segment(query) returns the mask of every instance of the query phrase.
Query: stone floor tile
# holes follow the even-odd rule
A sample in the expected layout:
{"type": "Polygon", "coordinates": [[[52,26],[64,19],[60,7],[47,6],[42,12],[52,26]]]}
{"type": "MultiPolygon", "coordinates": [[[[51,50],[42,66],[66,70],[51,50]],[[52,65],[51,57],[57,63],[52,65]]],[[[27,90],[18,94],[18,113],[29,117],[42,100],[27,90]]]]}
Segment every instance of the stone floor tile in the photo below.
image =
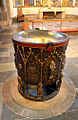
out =
{"type": "Polygon", "coordinates": [[[0,45],[4,42],[0,40],[0,45]]]}
{"type": "Polygon", "coordinates": [[[15,70],[13,71],[1,72],[0,73],[0,82],[5,82],[7,80],[11,80],[12,79],[13,80],[14,73],[16,77],[16,71],[15,70]]]}
{"type": "Polygon", "coordinates": [[[9,50],[6,48],[0,48],[0,54],[1,56],[1,52],[7,52],[9,50]]]}
{"type": "Polygon", "coordinates": [[[76,94],[75,100],[73,104],[71,106],[67,111],[75,109],[78,109],[78,94],[76,94]]]}
{"type": "Polygon", "coordinates": [[[17,115],[17,114],[13,112],[4,105],[3,108],[2,119],[0,120],[10,120],[19,119],[19,120],[23,118],[19,115],[17,115]]]}
{"type": "Polygon", "coordinates": [[[70,59],[70,64],[68,60],[67,63],[65,67],[64,71],[66,75],[67,76],[72,80],[76,88],[77,86],[78,88],[78,67],[77,69],[76,65],[78,61],[77,58],[74,60],[70,59]]]}
{"type": "Polygon", "coordinates": [[[62,115],[58,115],[60,116],[57,116],[50,118],[44,120],[63,120],[62,115]]]}
{"type": "Polygon", "coordinates": [[[65,67],[69,67],[66,65],[70,64],[72,67],[72,64],[78,64],[78,57],[74,57],[76,58],[66,58],[66,63],[65,67]]]}
{"type": "Polygon", "coordinates": [[[76,92],[78,95],[78,88],[76,88],[76,92]]]}
{"type": "Polygon", "coordinates": [[[1,120],[1,118],[3,110],[3,106],[2,95],[2,91],[3,83],[0,83],[0,120],[1,120]]]}
{"type": "Polygon", "coordinates": [[[4,51],[0,52],[0,59],[1,57],[5,59],[5,57],[10,57],[10,53],[7,49],[7,51],[4,51]]]}
{"type": "Polygon", "coordinates": [[[11,44],[9,43],[5,44],[0,44],[0,48],[8,48],[8,50],[11,46],[11,44]]]}
{"type": "Polygon", "coordinates": [[[63,120],[62,115],[60,115],[55,117],[44,119],[38,119],[40,118],[36,119],[32,119],[28,118],[30,119],[25,118],[19,119],[14,119],[17,120],[63,120]]]}
{"type": "Polygon", "coordinates": [[[0,63],[0,72],[4,72],[16,70],[14,62],[10,63],[0,63]]]}
{"type": "Polygon", "coordinates": [[[78,64],[75,64],[75,66],[78,70],[78,64]]]}
{"type": "Polygon", "coordinates": [[[9,56],[11,57],[0,57],[0,63],[5,63],[12,62],[10,63],[14,62],[14,57],[12,56],[13,57],[9,56]]]}
{"type": "MultiPolygon", "coordinates": [[[[39,119],[30,119],[30,118],[14,119],[14,120],[39,120],[39,119]]],[[[40,120],[41,120],[41,119],[40,120]]]]}
{"type": "Polygon", "coordinates": [[[78,120],[78,108],[77,110],[73,110],[68,112],[66,112],[62,114],[63,118],[63,120],[78,120]]]}

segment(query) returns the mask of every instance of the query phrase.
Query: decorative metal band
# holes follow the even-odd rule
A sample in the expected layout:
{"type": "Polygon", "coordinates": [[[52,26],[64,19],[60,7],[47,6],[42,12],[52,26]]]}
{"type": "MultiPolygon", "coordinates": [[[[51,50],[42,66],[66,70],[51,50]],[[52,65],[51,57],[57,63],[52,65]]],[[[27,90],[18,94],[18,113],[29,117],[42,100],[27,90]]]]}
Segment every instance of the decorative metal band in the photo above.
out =
{"type": "MultiPolygon", "coordinates": [[[[13,40],[13,43],[21,46],[34,48],[45,48],[46,49],[48,44],[47,43],[45,44],[36,44],[26,43],[18,42],[13,40]]],[[[65,42],[53,44],[54,47],[58,47],[66,44],[70,41],[69,40],[68,38],[66,42],[65,42]]],[[[53,47],[50,48],[53,49],[53,47]]]]}

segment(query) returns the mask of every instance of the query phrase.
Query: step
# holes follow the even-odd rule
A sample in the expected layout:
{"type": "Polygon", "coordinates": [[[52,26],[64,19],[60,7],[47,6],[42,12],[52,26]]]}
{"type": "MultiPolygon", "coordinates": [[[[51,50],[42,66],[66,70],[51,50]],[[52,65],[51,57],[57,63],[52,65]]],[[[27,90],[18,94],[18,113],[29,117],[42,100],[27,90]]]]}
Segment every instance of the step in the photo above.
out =
{"type": "Polygon", "coordinates": [[[0,28],[8,27],[11,23],[11,20],[7,20],[3,21],[0,21],[0,28]]]}

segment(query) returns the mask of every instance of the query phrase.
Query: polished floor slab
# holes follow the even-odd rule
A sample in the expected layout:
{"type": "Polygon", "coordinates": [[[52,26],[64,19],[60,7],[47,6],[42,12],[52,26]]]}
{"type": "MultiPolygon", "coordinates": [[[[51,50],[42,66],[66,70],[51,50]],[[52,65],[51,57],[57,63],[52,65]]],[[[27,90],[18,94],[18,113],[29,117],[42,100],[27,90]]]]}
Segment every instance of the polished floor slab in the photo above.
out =
{"type": "MultiPolygon", "coordinates": [[[[15,69],[14,68],[13,64],[14,60],[13,53],[13,46],[9,46],[12,45],[11,37],[13,33],[23,30],[19,27],[21,27],[21,23],[19,24],[16,23],[12,24],[9,28],[5,29],[0,32],[0,47],[1,51],[0,52],[6,52],[5,50],[8,50],[6,51],[11,53],[10,54],[10,55],[7,54],[6,56],[0,57],[0,66],[1,65],[0,72],[1,70],[0,75],[0,82],[2,83],[6,81],[11,80],[17,76],[17,73],[15,69]],[[13,63],[11,64],[10,65],[9,67],[9,62],[10,63],[13,63]],[[13,69],[9,68],[12,67],[13,69]],[[7,35],[6,33],[7,30],[7,35]],[[9,49],[6,49],[7,48],[9,49]],[[2,66],[1,64],[2,63],[2,66]]],[[[78,88],[78,35],[70,35],[69,37],[71,38],[69,43],[66,55],[67,56],[66,63],[64,71],[65,75],[66,78],[67,76],[68,81],[71,80],[75,86],[75,88],[78,88]]],[[[45,119],[48,120],[77,120],[78,118],[78,94],[76,94],[75,100],[71,107],[63,113],[62,114],[55,117],[45,119]]],[[[2,108],[1,110],[1,105],[0,108],[1,112],[2,110],[1,114],[1,120],[30,120],[30,118],[23,117],[13,112],[8,108],[7,107],[2,101],[2,99],[1,102],[2,108]]],[[[54,25],[54,28],[58,28],[57,26],[59,26],[59,22],[55,27],[55,25],[50,23],[51,24],[45,24],[44,27],[45,28],[47,29],[49,25],[49,29],[53,29],[53,27],[54,25]]],[[[72,22],[69,26],[72,28],[73,26],[74,28],[74,24],[72,22]]],[[[39,24],[37,24],[35,27],[42,26],[39,24]]],[[[76,22],[75,26],[77,26],[78,25],[76,22]]],[[[69,24],[68,22],[67,26],[69,24]]],[[[26,113],[27,112],[23,113],[26,114],[26,113]]],[[[38,120],[38,119],[39,118],[35,119],[38,120]]],[[[44,115],[45,117],[45,112],[44,115]]],[[[1,97],[0,98],[1,99],[1,97]]]]}

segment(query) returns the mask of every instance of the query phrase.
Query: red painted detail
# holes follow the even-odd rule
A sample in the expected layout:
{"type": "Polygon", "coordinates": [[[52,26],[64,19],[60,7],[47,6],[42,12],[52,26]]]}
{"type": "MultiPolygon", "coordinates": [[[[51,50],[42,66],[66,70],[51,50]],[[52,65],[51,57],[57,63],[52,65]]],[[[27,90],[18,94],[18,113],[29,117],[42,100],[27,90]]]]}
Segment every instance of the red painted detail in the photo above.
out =
{"type": "Polygon", "coordinates": [[[54,47],[63,46],[63,45],[68,43],[68,41],[60,43],[56,43],[52,45],[54,46],[49,47],[48,44],[49,43],[43,44],[36,44],[32,43],[34,44],[30,43],[26,43],[18,42],[14,40],[13,39],[14,44],[15,44],[26,47],[37,48],[45,48],[46,51],[52,51],[54,47]]]}

